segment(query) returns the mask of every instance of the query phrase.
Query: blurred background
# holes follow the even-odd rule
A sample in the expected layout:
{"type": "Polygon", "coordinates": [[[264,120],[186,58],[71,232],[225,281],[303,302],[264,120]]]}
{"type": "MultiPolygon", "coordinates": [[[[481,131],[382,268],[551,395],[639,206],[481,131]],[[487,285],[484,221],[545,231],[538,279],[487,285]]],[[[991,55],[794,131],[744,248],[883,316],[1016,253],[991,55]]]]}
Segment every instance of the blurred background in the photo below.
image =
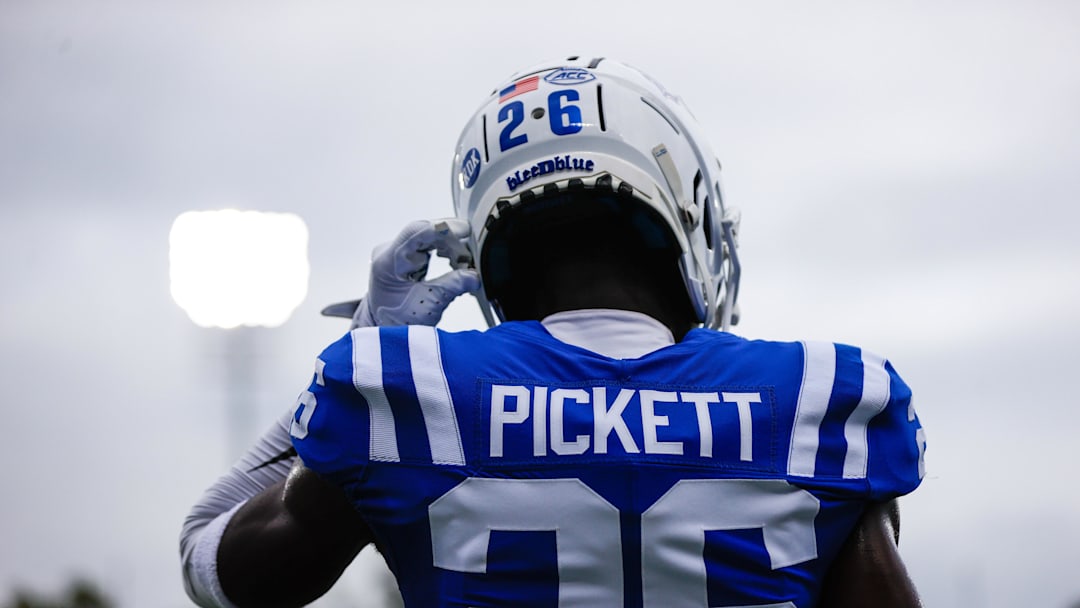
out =
{"type": "MultiPolygon", "coordinates": [[[[688,101],[723,162],[727,200],[742,209],[742,336],[781,339],[824,339],[852,343],[888,356],[915,391],[916,406],[928,434],[927,479],[903,502],[902,553],[928,607],[1068,607],[1080,600],[1080,500],[1077,396],[1073,392],[1080,310],[1080,4],[1073,2],[765,2],[615,1],[546,3],[446,2],[377,3],[248,1],[0,0],[0,384],[4,397],[0,429],[0,606],[76,605],[62,598],[98,593],[114,608],[189,606],[180,583],[177,537],[190,506],[251,440],[292,404],[309,379],[315,355],[348,328],[344,321],[319,317],[321,307],[365,292],[369,251],[412,219],[450,215],[450,160],[459,130],[488,93],[521,67],[571,54],[614,57],[647,71],[688,101]],[[197,327],[169,295],[169,232],[181,212],[225,208],[293,213],[308,226],[307,294],[286,323],[272,329],[225,330],[197,327]]],[[[375,556],[366,553],[319,606],[393,606],[375,556]]],[[[462,330],[482,324],[474,301],[453,304],[442,326],[462,330]]]]}

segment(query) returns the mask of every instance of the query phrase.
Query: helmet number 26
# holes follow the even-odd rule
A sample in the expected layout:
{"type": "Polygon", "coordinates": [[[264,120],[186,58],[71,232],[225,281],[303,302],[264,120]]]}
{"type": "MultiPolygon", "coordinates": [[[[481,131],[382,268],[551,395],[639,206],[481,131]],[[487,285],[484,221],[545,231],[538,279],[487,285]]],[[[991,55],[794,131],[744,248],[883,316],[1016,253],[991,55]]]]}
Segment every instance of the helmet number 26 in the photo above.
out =
{"type": "MultiPolygon", "coordinates": [[[[547,98],[547,114],[551,131],[559,136],[577,133],[583,128],[581,107],[572,103],[580,100],[578,91],[571,89],[554,91],[547,98]]],[[[504,152],[514,147],[528,142],[527,133],[515,133],[525,120],[526,113],[524,103],[518,99],[500,108],[498,115],[499,124],[506,123],[499,134],[500,151],[504,152]]],[[[544,114],[534,113],[538,118],[544,114]]]]}

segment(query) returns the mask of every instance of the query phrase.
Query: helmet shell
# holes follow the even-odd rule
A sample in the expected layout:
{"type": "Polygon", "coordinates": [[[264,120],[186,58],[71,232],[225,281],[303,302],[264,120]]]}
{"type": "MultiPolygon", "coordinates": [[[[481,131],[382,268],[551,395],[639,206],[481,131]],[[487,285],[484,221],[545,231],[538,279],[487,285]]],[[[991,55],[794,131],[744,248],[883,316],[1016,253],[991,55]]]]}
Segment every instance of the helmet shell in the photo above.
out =
{"type": "Polygon", "coordinates": [[[680,266],[687,294],[701,324],[726,328],[732,317],[739,269],[734,253],[737,215],[725,209],[719,181],[720,166],[683,101],[638,69],[610,59],[572,58],[546,63],[519,72],[493,91],[466,125],[458,141],[452,165],[452,187],[455,215],[470,222],[476,263],[480,260],[490,223],[506,205],[526,204],[537,197],[571,187],[610,188],[651,207],[666,225],[682,251],[680,266]]]}

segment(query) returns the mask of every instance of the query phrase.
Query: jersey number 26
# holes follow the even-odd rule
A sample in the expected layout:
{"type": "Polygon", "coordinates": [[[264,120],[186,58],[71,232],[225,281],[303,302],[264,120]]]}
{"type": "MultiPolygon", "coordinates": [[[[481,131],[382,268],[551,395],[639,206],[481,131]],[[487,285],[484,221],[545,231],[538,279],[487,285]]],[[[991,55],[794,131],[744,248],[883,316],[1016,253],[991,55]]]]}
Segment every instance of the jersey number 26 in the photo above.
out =
{"type": "MultiPolygon", "coordinates": [[[[620,558],[620,511],[577,478],[529,479],[469,478],[433,502],[429,508],[435,566],[462,573],[485,573],[490,531],[555,531],[560,605],[623,606],[623,565],[620,558]]],[[[782,480],[710,479],[689,479],[680,481],[641,514],[643,607],[707,606],[706,568],[703,556],[706,530],[761,529],[772,570],[794,565],[817,558],[814,521],[820,507],[817,497],[782,480]]],[[[796,608],[791,601],[752,608],[796,608]]],[[[721,605],[709,608],[751,608],[721,605]]]]}

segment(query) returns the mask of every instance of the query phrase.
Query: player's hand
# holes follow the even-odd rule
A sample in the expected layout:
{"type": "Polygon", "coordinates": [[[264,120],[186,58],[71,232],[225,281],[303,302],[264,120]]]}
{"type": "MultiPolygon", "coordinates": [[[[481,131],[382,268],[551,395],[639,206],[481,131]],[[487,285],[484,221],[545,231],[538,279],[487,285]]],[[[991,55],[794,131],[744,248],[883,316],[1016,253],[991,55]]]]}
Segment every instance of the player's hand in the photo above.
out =
{"type": "Polygon", "coordinates": [[[463,220],[451,218],[437,221],[422,220],[410,223],[390,242],[380,245],[373,251],[368,293],[359,304],[353,316],[353,327],[417,324],[435,326],[452,300],[465,293],[480,289],[480,277],[475,269],[465,267],[470,258],[463,241],[471,234],[469,224],[463,220]],[[449,260],[454,269],[436,278],[426,280],[431,251],[449,260]]]}

